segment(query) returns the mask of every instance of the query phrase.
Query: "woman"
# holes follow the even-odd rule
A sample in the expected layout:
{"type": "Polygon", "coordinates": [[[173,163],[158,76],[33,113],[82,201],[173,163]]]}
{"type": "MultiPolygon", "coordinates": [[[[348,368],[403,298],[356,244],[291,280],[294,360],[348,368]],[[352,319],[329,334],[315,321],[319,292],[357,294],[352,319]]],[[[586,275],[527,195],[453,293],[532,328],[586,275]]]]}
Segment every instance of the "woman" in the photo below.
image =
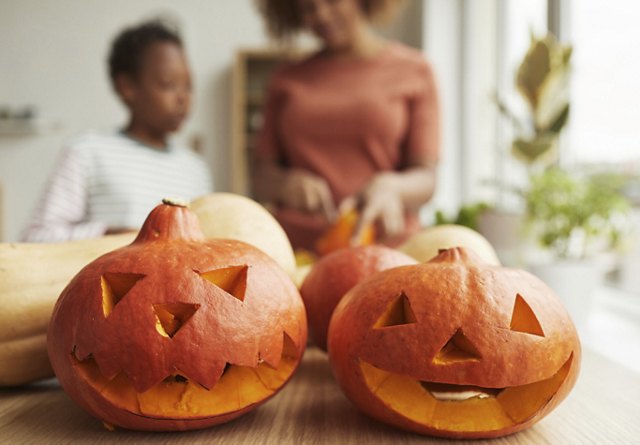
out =
{"type": "Polygon", "coordinates": [[[312,249],[316,240],[332,224],[338,210],[355,203],[360,209],[359,230],[369,224],[376,223],[379,241],[391,245],[398,244],[419,228],[418,209],[433,196],[440,140],[438,99],[432,69],[421,53],[398,43],[385,40],[374,33],[370,26],[376,20],[388,17],[399,4],[399,0],[258,0],[260,10],[271,34],[277,39],[285,40],[301,31],[311,32],[321,43],[320,50],[302,61],[284,66],[274,74],[269,87],[263,128],[257,146],[256,194],[258,199],[278,203],[276,215],[296,248],[312,249]]]}

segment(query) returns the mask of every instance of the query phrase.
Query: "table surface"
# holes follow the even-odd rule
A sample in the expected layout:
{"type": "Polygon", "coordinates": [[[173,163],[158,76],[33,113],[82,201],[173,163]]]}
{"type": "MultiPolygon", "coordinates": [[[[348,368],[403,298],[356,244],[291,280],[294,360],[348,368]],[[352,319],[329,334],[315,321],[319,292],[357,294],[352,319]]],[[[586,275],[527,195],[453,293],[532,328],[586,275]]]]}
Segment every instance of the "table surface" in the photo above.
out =
{"type": "MultiPolygon", "coordinates": [[[[54,378],[28,387],[0,390],[0,444],[55,444],[80,443],[103,444],[117,443],[226,444],[341,444],[440,443],[453,444],[459,442],[430,438],[398,430],[370,419],[359,413],[341,393],[331,373],[326,355],[318,349],[309,348],[300,367],[291,382],[269,402],[240,418],[223,425],[197,431],[176,433],[143,433],[120,430],[106,431],[100,422],[76,406],[63,392],[54,378]]],[[[640,436],[640,375],[593,352],[585,351],[581,374],[575,388],[564,402],[544,419],[529,429],[491,442],[498,444],[625,444],[638,443],[640,436]]]]}

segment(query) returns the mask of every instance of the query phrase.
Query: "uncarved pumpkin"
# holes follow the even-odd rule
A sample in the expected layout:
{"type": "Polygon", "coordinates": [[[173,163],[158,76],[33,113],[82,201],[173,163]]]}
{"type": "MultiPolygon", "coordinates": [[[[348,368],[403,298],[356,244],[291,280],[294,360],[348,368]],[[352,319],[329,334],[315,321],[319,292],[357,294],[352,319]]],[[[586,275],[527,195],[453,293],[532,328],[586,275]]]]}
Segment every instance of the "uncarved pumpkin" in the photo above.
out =
{"type": "Polygon", "coordinates": [[[456,247],[462,247],[472,250],[488,264],[497,265],[501,264],[495,250],[488,240],[478,232],[472,229],[461,225],[451,224],[443,224],[424,228],[413,235],[401,245],[397,249],[421,262],[426,262],[437,256],[440,250],[456,247]]]}
{"type": "Polygon", "coordinates": [[[237,194],[217,192],[201,196],[191,202],[189,207],[198,217],[204,236],[209,239],[219,238],[239,240],[254,245],[269,255],[293,278],[296,273],[296,263],[294,253],[290,242],[283,228],[271,213],[259,203],[249,198],[237,194]]]}
{"type": "Polygon", "coordinates": [[[331,366],[341,387],[352,402],[370,416],[401,428],[424,434],[455,438],[483,438],[503,436],[523,429],[538,421],[566,397],[577,379],[581,356],[580,343],[574,326],[565,309],[547,286],[529,272],[487,265],[462,247],[444,251],[430,262],[383,271],[358,285],[345,295],[335,310],[329,327],[328,344],[331,366]]]}
{"type": "Polygon", "coordinates": [[[81,270],[63,291],[54,309],[48,332],[48,351],[53,368],[65,391],[78,403],[107,424],[138,430],[183,430],[205,427],[230,420],[254,408],[275,394],[289,379],[299,363],[306,343],[306,322],[301,297],[289,277],[269,256],[251,245],[235,240],[204,240],[196,216],[183,206],[165,203],[153,209],[133,243],[100,257],[81,270]]]}
{"type": "Polygon", "coordinates": [[[417,264],[415,260],[409,256],[392,248],[378,245],[350,247],[337,250],[319,259],[312,267],[301,286],[300,290],[306,309],[310,336],[315,344],[321,349],[327,351],[327,333],[330,319],[334,309],[346,292],[363,280],[377,272],[394,267],[411,264],[417,264]]]}

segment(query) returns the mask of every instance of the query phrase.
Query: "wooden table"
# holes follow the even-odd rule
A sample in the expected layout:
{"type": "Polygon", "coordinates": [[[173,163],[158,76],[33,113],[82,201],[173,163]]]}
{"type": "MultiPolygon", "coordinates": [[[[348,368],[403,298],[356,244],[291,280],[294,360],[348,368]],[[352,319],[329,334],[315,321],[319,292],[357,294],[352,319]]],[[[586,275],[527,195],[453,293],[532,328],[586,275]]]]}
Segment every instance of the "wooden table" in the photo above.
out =
{"type": "MultiPolygon", "coordinates": [[[[96,444],[160,443],[183,444],[343,444],[440,443],[453,444],[458,442],[434,439],[397,430],[370,419],[359,413],[342,394],[332,376],[325,353],[310,347],[294,379],[277,396],[256,410],[228,424],[203,430],[183,433],[141,433],[119,430],[112,432],[105,430],[100,422],[76,406],[61,389],[54,378],[25,388],[0,390],[0,444],[58,444],[77,443],[96,444]]],[[[572,393],[558,408],[536,425],[525,431],[490,442],[498,444],[640,444],[640,375],[621,367],[593,352],[585,351],[581,376],[572,393]]]]}

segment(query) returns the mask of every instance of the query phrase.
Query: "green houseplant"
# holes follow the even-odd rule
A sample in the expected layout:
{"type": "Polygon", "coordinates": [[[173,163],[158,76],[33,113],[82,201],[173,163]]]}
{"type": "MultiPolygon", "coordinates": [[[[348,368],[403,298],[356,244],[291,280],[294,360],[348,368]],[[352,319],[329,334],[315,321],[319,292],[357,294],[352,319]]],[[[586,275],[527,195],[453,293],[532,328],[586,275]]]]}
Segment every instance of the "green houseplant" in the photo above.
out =
{"type": "Polygon", "coordinates": [[[528,112],[524,118],[517,116],[501,99],[497,99],[498,107],[502,114],[509,119],[515,128],[516,136],[511,143],[511,152],[514,157],[522,162],[530,169],[537,164],[547,166],[556,159],[557,141],[568,120],[570,106],[569,97],[570,66],[572,47],[561,45],[551,33],[539,38],[531,35],[530,45],[517,70],[515,84],[527,106],[528,112]]]}
{"type": "Polygon", "coordinates": [[[532,34],[529,47],[517,68],[514,78],[514,85],[525,105],[524,110],[519,113],[515,112],[515,108],[496,95],[497,106],[502,115],[513,127],[514,135],[509,145],[509,156],[525,168],[524,177],[518,176],[518,184],[512,183],[514,178],[509,181],[507,171],[497,171],[493,180],[486,182],[497,190],[496,202],[484,209],[477,218],[478,230],[492,243],[504,264],[523,266],[526,260],[522,241],[523,233],[523,212],[529,177],[537,172],[542,171],[557,161],[557,149],[559,137],[567,122],[570,108],[569,98],[570,65],[572,50],[571,46],[561,45],[551,33],[538,38],[532,34]]]}
{"type": "Polygon", "coordinates": [[[540,173],[531,176],[529,188],[524,195],[526,203],[525,220],[541,246],[551,251],[556,258],[565,259],[582,259],[617,246],[623,233],[626,219],[624,216],[629,209],[629,203],[620,190],[624,184],[624,179],[613,174],[587,175],[579,176],[559,168],[550,168],[540,173]]]}

